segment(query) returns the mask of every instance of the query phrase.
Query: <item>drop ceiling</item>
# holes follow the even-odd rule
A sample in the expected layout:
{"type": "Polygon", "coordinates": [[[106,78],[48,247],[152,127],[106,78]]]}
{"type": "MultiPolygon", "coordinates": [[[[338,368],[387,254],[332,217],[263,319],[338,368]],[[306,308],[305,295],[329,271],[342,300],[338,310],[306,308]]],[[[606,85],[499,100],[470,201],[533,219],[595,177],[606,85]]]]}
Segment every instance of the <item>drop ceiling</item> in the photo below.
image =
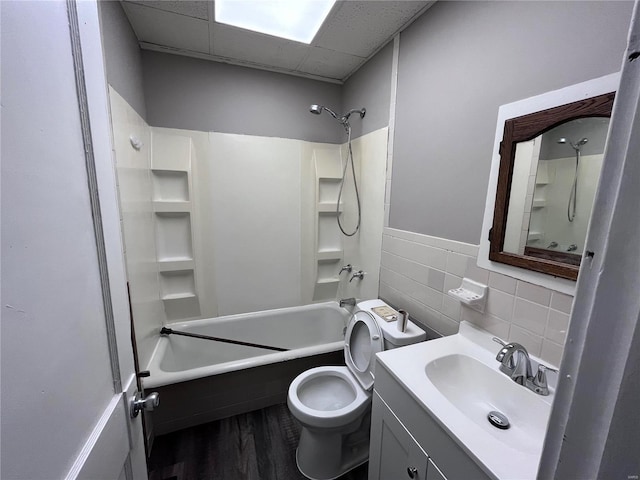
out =
{"type": "Polygon", "coordinates": [[[312,78],[335,83],[342,83],[399,32],[407,26],[435,2],[431,1],[410,1],[374,0],[362,1],[342,0],[337,2],[315,38],[309,45],[249,31],[214,22],[214,1],[123,0],[122,5],[142,49],[164,52],[263,69],[312,78]]]}

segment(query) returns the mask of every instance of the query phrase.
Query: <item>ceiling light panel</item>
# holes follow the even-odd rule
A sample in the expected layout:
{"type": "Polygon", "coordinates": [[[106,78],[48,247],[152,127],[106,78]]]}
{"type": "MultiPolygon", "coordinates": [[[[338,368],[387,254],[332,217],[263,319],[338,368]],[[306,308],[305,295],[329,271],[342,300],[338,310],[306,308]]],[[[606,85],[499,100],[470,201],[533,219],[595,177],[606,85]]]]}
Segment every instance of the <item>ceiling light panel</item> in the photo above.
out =
{"type": "Polygon", "coordinates": [[[215,21],[240,28],[304,43],[310,44],[337,0],[215,0],[215,21]]]}

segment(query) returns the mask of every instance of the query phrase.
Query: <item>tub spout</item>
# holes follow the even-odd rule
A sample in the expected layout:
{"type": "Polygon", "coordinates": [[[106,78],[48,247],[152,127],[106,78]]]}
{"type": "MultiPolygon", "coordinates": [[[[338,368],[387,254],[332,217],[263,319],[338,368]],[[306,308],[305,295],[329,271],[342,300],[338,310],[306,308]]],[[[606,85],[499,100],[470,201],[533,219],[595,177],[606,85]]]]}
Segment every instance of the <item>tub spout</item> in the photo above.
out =
{"type": "Polygon", "coordinates": [[[351,306],[355,306],[356,304],[356,299],[354,298],[347,298],[345,299],[341,299],[339,302],[340,307],[344,307],[347,305],[351,306]]]}

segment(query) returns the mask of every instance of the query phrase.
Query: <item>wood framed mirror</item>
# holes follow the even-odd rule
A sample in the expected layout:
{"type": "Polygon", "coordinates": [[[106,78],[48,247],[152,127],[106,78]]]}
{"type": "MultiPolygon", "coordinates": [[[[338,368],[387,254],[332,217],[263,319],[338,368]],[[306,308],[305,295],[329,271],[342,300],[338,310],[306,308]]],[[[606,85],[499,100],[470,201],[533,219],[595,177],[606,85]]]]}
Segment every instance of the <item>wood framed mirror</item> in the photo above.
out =
{"type": "Polygon", "coordinates": [[[488,259],[492,261],[571,280],[577,279],[588,224],[599,176],[615,93],[611,92],[548,108],[505,120],[502,138],[499,147],[499,166],[492,225],[488,235],[489,245],[488,259]]]}

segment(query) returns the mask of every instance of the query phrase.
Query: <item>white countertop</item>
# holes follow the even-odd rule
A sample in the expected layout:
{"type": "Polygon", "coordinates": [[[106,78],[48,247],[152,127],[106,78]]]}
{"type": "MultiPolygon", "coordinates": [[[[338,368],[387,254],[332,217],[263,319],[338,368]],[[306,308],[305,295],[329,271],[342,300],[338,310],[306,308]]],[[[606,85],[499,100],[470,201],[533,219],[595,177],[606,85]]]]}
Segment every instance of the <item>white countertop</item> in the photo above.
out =
{"type": "MultiPolygon", "coordinates": [[[[378,353],[378,360],[406,389],[412,396],[489,475],[501,480],[535,479],[541,454],[553,396],[553,388],[549,396],[541,396],[515,383],[499,370],[499,362],[494,359],[501,346],[491,341],[491,335],[466,322],[462,322],[459,334],[378,353]],[[493,376],[493,372],[488,372],[493,381],[483,390],[468,396],[472,401],[474,412],[498,409],[510,419],[511,428],[502,431],[463,407],[455,406],[429,378],[425,372],[426,364],[453,354],[458,354],[470,357],[480,362],[505,379],[493,376]],[[497,407],[490,397],[499,399],[497,407]]],[[[468,388],[463,384],[455,385],[456,378],[452,378],[452,387],[460,389],[468,388]]]]}

